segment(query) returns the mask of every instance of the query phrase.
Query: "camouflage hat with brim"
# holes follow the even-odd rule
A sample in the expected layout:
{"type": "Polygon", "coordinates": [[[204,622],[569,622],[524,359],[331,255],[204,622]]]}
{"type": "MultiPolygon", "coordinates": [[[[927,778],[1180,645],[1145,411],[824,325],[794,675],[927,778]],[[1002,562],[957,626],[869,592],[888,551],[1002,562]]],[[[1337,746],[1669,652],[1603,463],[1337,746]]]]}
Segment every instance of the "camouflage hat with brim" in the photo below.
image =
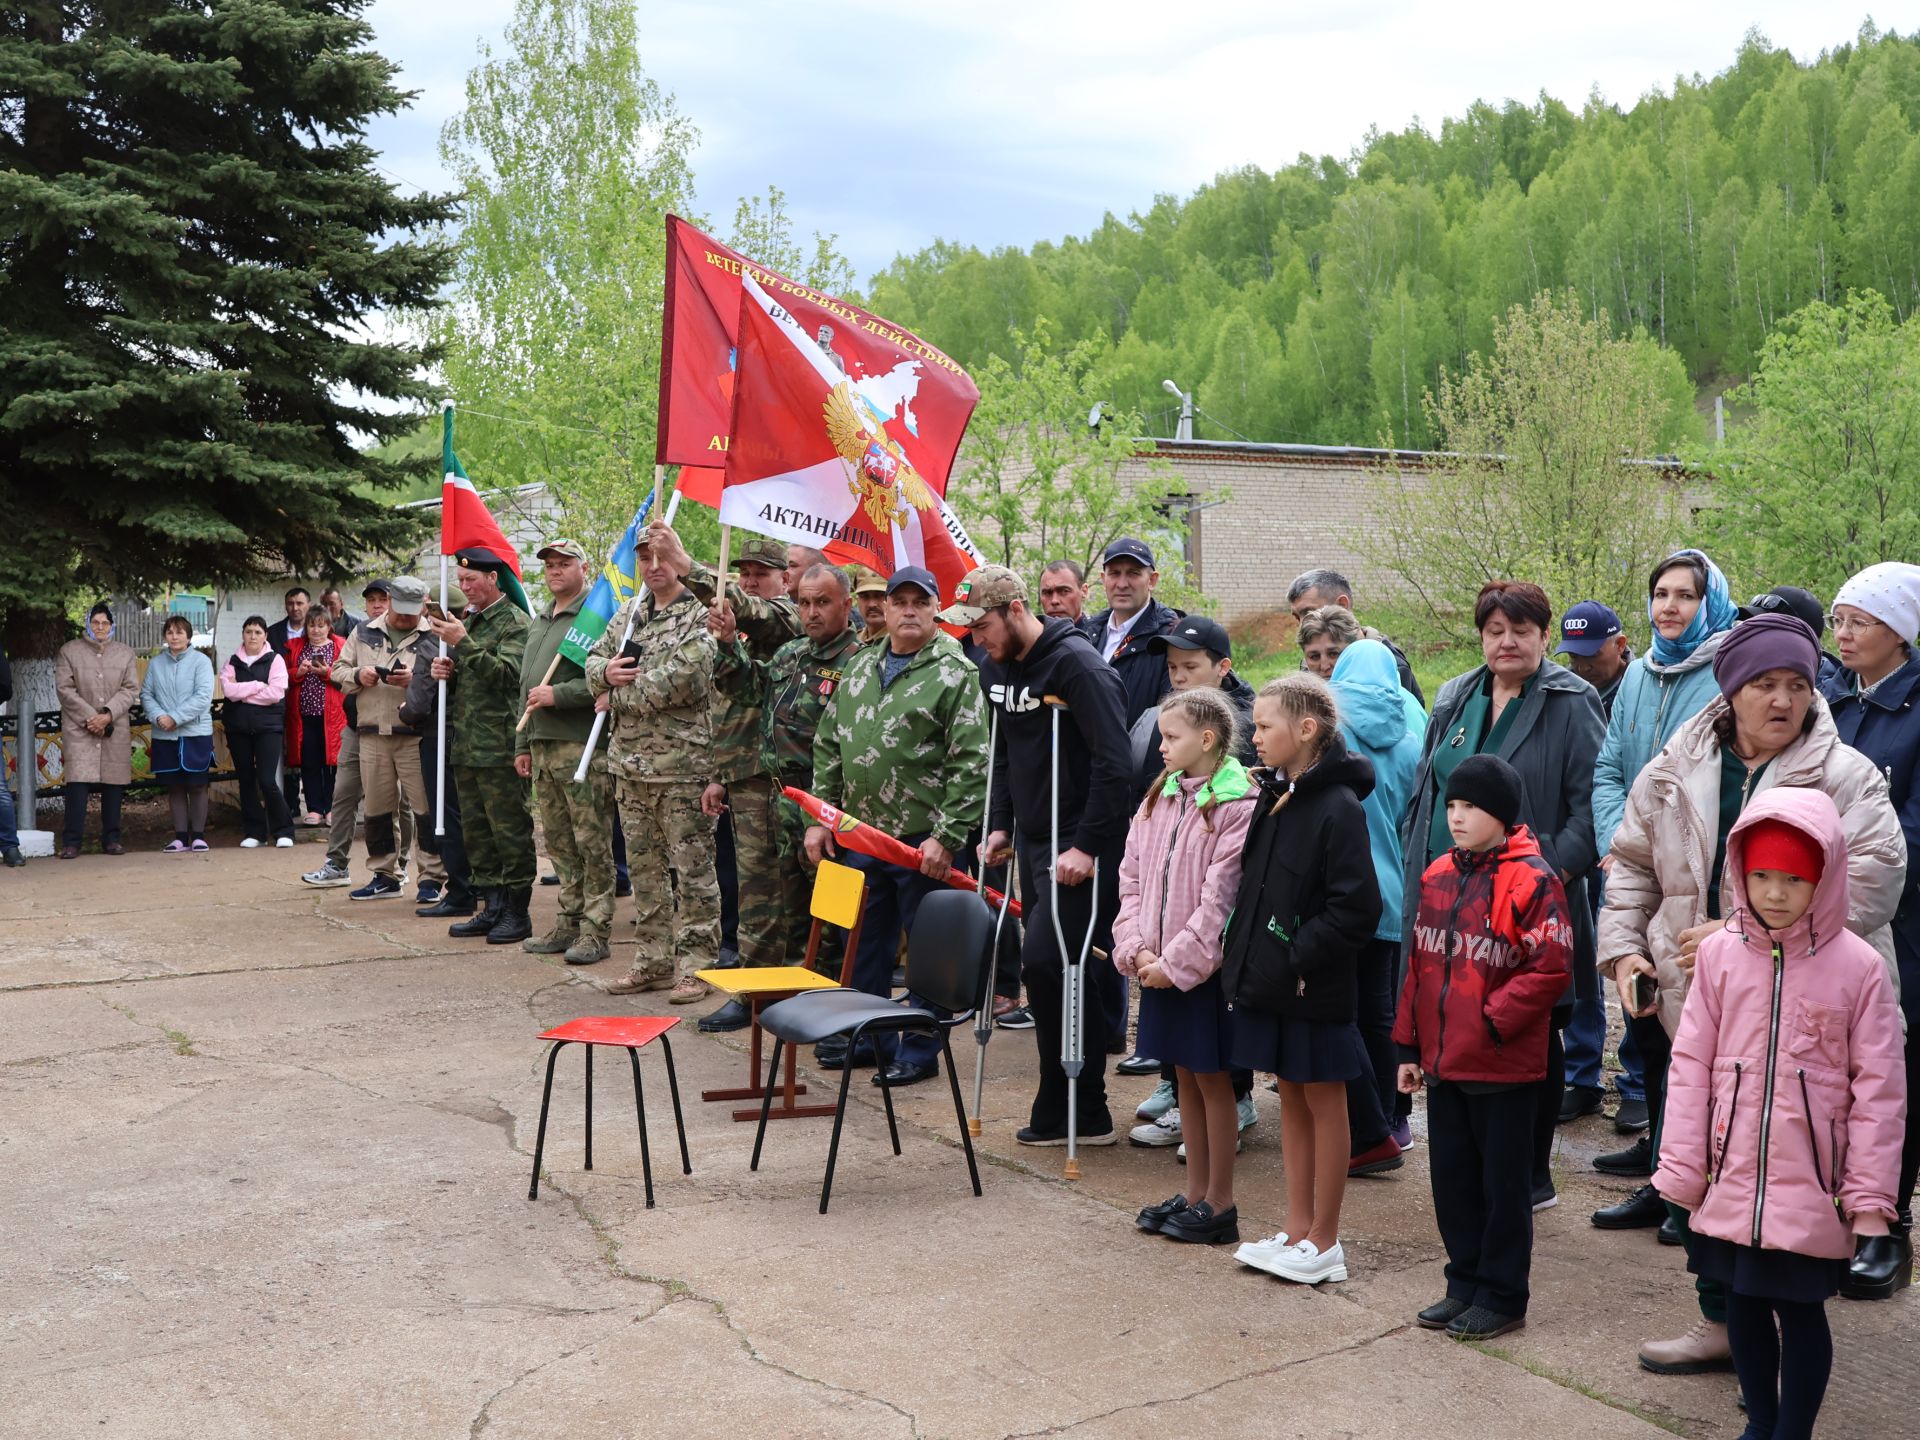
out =
{"type": "Polygon", "coordinates": [[[785,542],[757,535],[738,537],[737,563],[751,563],[774,569],[784,570],[787,564],[787,548],[785,542]]]}
{"type": "Polygon", "coordinates": [[[536,552],[536,557],[544,561],[552,554],[584,562],[589,558],[585,547],[577,541],[566,538],[556,538],[545,543],[536,552]]]}
{"type": "Polygon", "coordinates": [[[889,582],[876,571],[864,565],[855,564],[847,567],[851,582],[852,593],[856,595],[877,593],[886,594],[889,582]]]}
{"type": "Polygon", "coordinates": [[[1016,600],[1023,601],[1027,598],[1024,583],[1017,573],[1004,566],[983,566],[969,573],[956,588],[954,603],[940,611],[937,618],[944,623],[963,626],[973,624],[991,610],[1004,606],[1016,600]]]}

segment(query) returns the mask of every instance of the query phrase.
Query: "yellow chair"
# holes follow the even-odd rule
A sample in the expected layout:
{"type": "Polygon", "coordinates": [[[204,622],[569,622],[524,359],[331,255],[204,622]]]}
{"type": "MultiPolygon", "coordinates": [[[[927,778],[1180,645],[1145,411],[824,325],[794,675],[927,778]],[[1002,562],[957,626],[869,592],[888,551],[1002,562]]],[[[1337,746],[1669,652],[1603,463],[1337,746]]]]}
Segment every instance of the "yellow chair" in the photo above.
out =
{"type": "MultiPolygon", "coordinates": [[[[711,986],[747,1003],[751,1016],[748,1086],[704,1090],[704,1101],[768,1100],[767,1118],[791,1118],[832,1115],[837,1111],[833,1104],[795,1105],[795,1097],[806,1092],[807,1086],[796,1083],[796,1047],[788,1047],[779,1107],[771,1107],[769,1092],[760,1082],[763,1038],[760,1016],[762,1007],[807,991],[839,989],[850,984],[864,906],[864,874],[860,871],[829,860],[822,861],[815,876],[809,908],[812,920],[804,963],[799,966],[751,967],[700,970],[696,975],[711,986]],[[846,931],[845,951],[838,985],[814,969],[826,924],[846,931]]],[[[737,1108],[732,1115],[737,1122],[761,1121],[761,1108],[737,1108]]]]}

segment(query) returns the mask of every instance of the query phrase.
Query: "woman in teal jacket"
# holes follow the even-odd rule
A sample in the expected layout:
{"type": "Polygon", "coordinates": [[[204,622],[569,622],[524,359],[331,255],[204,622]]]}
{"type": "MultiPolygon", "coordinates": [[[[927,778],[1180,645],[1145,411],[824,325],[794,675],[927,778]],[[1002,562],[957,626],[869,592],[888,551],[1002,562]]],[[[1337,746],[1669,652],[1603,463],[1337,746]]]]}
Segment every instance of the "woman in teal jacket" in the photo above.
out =
{"type": "Polygon", "coordinates": [[[1713,658],[1738,617],[1725,578],[1712,560],[1699,550],[1685,548],[1660,562],[1650,577],[1648,611],[1653,636],[1649,652],[1633,661],[1623,675],[1597,762],[1592,797],[1595,837],[1601,857],[1609,855],[1612,838],[1624,815],[1627,797],[1639,774],[1681,726],[1720,694],[1712,671],[1713,658]]]}
{"type": "Polygon", "coordinates": [[[149,745],[151,774],[167,786],[175,834],[165,853],[204,852],[210,848],[205,838],[208,801],[207,786],[213,758],[211,705],[214,687],[213,665],[207,656],[191,648],[192,626],[183,616],[169,616],[162,630],[166,649],[150,659],[142,687],[142,706],[152,727],[149,745]]]}
{"type": "Polygon", "coordinates": [[[1348,646],[1339,656],[1330,678],[1340,716],[1340,731],[1352,753],[1366,757],[1374,766],[1375,786],[1362,803],[1383,906],[1374,939],[1360,954],[1358,1023],[1374,1074],[1348,1083],[1350,1130],[1357,1147],[1380,1128],[1370,1117],[1376,1102],[1398,1146],[1411,1139],[1397,1113],[1396,1058],[1391,1036],[1398,985],[1397,971],[1402,939],[1405,858],[1400,829],[1411,802],[1428,718],[1416,698],[1401,687],[1396,659],[1385,643],[1364,638],[1348,646]]]}

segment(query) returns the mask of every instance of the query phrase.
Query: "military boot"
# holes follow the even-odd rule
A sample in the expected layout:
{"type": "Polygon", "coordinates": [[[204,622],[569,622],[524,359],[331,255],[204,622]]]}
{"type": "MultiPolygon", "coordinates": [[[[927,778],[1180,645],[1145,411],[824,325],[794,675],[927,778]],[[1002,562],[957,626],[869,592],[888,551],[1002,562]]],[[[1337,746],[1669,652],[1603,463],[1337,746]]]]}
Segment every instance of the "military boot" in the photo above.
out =
{"type": "Polygon", "coordinates": [[[525,940],[522,947],[527,953],[540,954],[558,954],[568,951],[579,938],[578,924],[564,917],[557,919],[551,930],[542,936],[525,940]]]}
{"type": "Polygon", "coordinates": [[[581,936],[565,951],[564,960],[567,965],[587,965],[596,964],[608,958],[610,951],[606,939],[596,936],[581,936]]]}
{"type": "Polygon", "coordinates": [[[504,892],[498,888],[488,887],[479,892],[480,908],[471,918],[449,927],[448,934],[455,938],[479,938],[487,935],[499,918],[499,910],[504,892]]]}
{"type": "Polygon", "coordinates": [[[532,932],[529,910],[532,886],[523,886],[502,891],[502,907],[486,937],[488,943],[496,945],[520,942],[530,937],[532,932]]]}

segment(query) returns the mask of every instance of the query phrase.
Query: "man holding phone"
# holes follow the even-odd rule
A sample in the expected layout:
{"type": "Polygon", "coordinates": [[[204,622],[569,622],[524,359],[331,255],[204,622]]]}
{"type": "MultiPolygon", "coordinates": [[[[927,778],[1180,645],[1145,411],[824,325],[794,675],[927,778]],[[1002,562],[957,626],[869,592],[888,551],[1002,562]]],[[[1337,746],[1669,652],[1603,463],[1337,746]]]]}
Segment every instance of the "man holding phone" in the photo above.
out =
{"type": "Polygon", "coordinates": [[[421,768],[418,730],[401,719],[400,710],[416,668],[425,665],[433,639],[421,620],[427,597],[426,583],[405,574],[385,583],[386,612],[362,623],[344,643],[332,670],[332,681],[349,697],[366,820],[366,843],[374,877],[349,895],[354,901],[403,897],[405,877],[399,857],[397,812],[403,800],[411,822],[417,872],[424,883],[444,884],[444,866],[421,842],[429,829],[427,792],[421,768]]]}

